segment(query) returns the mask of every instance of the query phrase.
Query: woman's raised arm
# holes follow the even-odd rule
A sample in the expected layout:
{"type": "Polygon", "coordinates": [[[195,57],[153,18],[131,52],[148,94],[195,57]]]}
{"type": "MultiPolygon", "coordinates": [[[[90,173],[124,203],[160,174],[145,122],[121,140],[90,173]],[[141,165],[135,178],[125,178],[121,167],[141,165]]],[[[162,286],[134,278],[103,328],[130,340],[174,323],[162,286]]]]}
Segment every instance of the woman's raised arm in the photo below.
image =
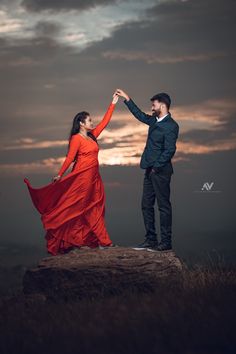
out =
{"type": "Polygon", "coordinates": [[[103,130],[108,124],[110,120],[116,104],[118,101],[118,95],[114,94],[113,95],[113,99],[108,108],[103,118],[97,126],[93,129],[90,132],[97,138],[103,130]]]}

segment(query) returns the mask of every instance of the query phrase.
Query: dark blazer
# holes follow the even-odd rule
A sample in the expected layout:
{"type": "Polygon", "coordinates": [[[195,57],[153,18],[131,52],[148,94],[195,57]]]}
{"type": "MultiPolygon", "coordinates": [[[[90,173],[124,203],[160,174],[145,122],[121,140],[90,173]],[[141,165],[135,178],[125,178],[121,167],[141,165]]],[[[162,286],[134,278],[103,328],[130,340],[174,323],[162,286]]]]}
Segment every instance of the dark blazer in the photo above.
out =
{"type": "Polygon", "coordinates": [[[167,116],[162,120],[159,123],[155,115],[149,115],[141,111],[139,107],[138,107],[131,98],[127,101],[125,98],[124,102],[130,111],[137,119],[146,124],[149,125],[147,141],[143,153],[141,157],[140,166],[143,170],[147,168],[152,167],[158,171],[162,171],[168,173],[174,173],[172,164],[171,159],[174,155],[176,150],[176,142],[178,138],[179,132],[179,126],[177,122],[171,117],[171,113],[169,111],[167,116]]]}

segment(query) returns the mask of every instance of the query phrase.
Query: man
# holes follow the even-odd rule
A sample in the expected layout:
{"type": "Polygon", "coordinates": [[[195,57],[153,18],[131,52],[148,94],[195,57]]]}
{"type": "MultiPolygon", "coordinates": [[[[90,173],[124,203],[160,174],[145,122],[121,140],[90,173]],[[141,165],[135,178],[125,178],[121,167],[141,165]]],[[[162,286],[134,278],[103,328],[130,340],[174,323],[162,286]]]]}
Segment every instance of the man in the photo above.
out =
{"type": "Polygon", "coordinates": [[[172,208],[170,200],[170,187],[171,177],[174,172],[171,160],[175,153],[176,149],[176,143],[179,133],[179,124],[173,119],[169,110],[171,103],[170,96],[166,93],[158,93],[151,98],[152,104],[152,110],[153,114],[149,115],[141,111],[139,107],[134,102],[123,90],[117,88],[116,93],[120,96],[124,98],[124,102],[132,114],[139,120],[149,126],[147,139],[145,148],[141,157],[140,167],[145,170],[143,185],[142,208],[144,223],[146,231],[145,240],[134,249],[146,249],[150,251],[164,251],[172,249],[172,208]],[[155,227],[155,220],[154,211],[155,197],[157,200],[158,207],[160,214],[160,226],[161,240],[159,244],[155,227]]]}

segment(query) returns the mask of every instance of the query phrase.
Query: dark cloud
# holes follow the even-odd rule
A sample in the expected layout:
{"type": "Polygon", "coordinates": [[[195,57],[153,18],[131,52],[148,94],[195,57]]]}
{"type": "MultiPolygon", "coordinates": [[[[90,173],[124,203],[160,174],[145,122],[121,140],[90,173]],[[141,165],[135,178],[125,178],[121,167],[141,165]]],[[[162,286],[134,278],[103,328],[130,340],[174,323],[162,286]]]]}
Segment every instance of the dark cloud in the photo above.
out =
{"type": "MultiPolygon", "coordinates": [[[[55,23],[45,20],[38,23],[35,29],[35,38],[8,42],[2,37],[0,64],[2,69],[1,82],[2,89],[1,102],[1,118],[4,128],[2,132],[18,135],[31,131],[33,118],[36,135],[42,125],[50,127],[55,126],[55,121],[60,126],[71,119],[77,111],[88,110],[92,115],[102,114],[113,90],[117,87],[125,89],[143,110],[150,110],[149,97],[160,91],[169,92],[173,99],[173,105],[190,105],[212,99],[216,100],[226,97],[234,99],[235,93],[234,63],[233,46],[229,39],[234,25],[234,16],[229,9],[230,1],[222,2],[218,0],[199,0],[197,5],[192,1],[187,2],[173,1],[167,5],[163,2],[147,12],[137,21],[117,26],[110,37],[90,44],[81,53],[70,45],[60,43],[52,38],[60,29],[55,23]],[[162,57],[184,56],[190,54],[225,52],[226,56],[202,61],[167,64],[156,63],[148,64],[145,59],[131,61],[117,57],[113,59],[103,54],[109,52],[114,53],[119,52],[128,53],[130,52],[147,54],[152,53],[162,57]],[[45,84],[54,85],[53,89],[46,89],[45,84]],[[12,125],[18,128],[12,132],[12,125]],[[8,103],[14,101],[14,106],[8,103]]],[[[123,104],[118,105],[117,110],[127,112],[123,104]]]]}
{"type": "Polygon", "coordinates": [[[59,22],[55,22],[44,20],[46,21],[42,20],[36,24],[34,29],[36,36],[48,36],[50,37],[59,34],[62,28],[62,26],[59,22]]]}
{"type": "Polygon", "coordinates": [[[115,3],[121,1],[119,0],[79,0],[81,1],[73,0],[57,0],[59,1],[51,0],[23,0],[21,4],[23,7],[29,11],[35,12],[49,10],[47,11],[56,12],[60,11],[79,10],[85,10],[96,6],[103,5],[107,5],[115,3]]]}
{"type": "Polygon", "coordinates": [[[106,67],[114,65],[114,70],[125,72],[127,77],[123,82],[123,86],[140,99],[143,105],[146,101],[146,96],[161,90],[172,93],[174,104],[189,104],[213,98],[219,98],[223,96],[234,97],[235,85],[232,77],[235,73],[235,48],[232,44],[232,38],[235,31],[234,5],[232,1],[210,0],[200,0],[197,2],[193,1],[185,2],[179,1],[163,2],[146,11],[146,15],[137,21],[118,26],[111,37],[100,42],[95,43],[82,53],[88,57],[96,57],[98,62],[102,63],[102,57],[106,57],[106,67]],[[164,59],[162,63],[157,61],[152,64],[148,63],[148,56],[164,59]],[[175,58],[183,60],[172,64],[167,61],[175,58]],[[186,60],[190,57],[197,60],[186,60]],[[129,60],[130,54],[133,59],[129,60]],[[148,93],[143,95],[143,91],[148,93]],[[139,88],[142,83],[142,89],[139,88]]]}
{"type": "Polygon", "coordinates": [[[99,45],[101,49],[120,50],[132,50],[134,53],[143,52],[143,54],[154,54],[158,57],[173,56],[171,57],[191,55],[207,54],[222,53],[227,56],[235,52],[235,48],[232,44],[236,31],[235,18],[236,2],[228,0],[225,3],[220,0],[214,0],[184,1],[177,0],[173,1],[162,2],[151,8],[146,11],[141,20],[135,22],[127,23],[118,27],[111,38],[95,45],[92,49],[96,50],[99,45]]]}
{"type": "MultiPolygon", "coordinates": [[[[186,44],[190,45],[190,50],[194,46],[197,50],[202,49],[218,49],[225,50],[226,48],[229,50],[233,50],[232,41],[235,36],[235,24],[236,2],[233,0],[227,0],[223,2],[220,0],[200,0],[196,1],[192,0],[185,1],[177,0],[169,0],[146,10],[147,16],[153,21],[158,20],[155,26],[161,30],[156,32],[156,41],[168,39],[168,45],[173,44],[182,44],[182,46],[186,44]]],[[[178,48],[174,45],[174,49],[178,48]]]]}
{"type": "Polygon", "coordinates": [[[18,7],[19,1],[20,0],[11,0],[10,2],[7,0],[0,0],[0,9],[1,7],[9,9],[12,8],[16,8],[17,5],[18,7]]]}
{"type": "Polygon", "coordinates": [[[164,17],[168,16],[172,22],[179,23],[185,22],[186,23],[193,23],[193,20],[198,18],[199,24],[203,23],[205,16],[206,18],[208,14],[212,14],[207,19],[209,24],[213,24],[217,17],[223,21],[227,20],[226,15],[227,17],[231,14],[233,16],[232,12],[236,10],[236,5],[234,0],[227,0],[223,3],[222,1],[218,0],[198,0],[200,1],[188,0],[185,1],[181,0],[167,0],[161,2],[157,4],[152,8],[146,10],[146,13],[150,16],[154,15],[155,17],[157,16],[164,17]],[[197,17],[200,15],[200,18],[197,17]]]}
{"type": "Polygon", "coordinates": [[[7,5],[7,2],[9,1],[5,0],[0,0],[0,7],[4,5],[7,5]]]}

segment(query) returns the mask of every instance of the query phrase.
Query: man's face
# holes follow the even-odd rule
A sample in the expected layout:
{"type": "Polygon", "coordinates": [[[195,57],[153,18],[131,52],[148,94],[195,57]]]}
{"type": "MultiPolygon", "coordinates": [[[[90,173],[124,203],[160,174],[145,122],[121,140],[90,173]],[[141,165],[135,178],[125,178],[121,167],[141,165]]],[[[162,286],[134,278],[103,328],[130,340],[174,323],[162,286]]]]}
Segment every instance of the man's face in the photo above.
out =
{"type": "Polygon", "coordinates": [[[151,106],[152,113],[153,115],[158,116],[160,115],[162,109],[163,103],[159,102],[158,100],[154,100],[153,102],[152,100],[152,108],[151,106]]]}

